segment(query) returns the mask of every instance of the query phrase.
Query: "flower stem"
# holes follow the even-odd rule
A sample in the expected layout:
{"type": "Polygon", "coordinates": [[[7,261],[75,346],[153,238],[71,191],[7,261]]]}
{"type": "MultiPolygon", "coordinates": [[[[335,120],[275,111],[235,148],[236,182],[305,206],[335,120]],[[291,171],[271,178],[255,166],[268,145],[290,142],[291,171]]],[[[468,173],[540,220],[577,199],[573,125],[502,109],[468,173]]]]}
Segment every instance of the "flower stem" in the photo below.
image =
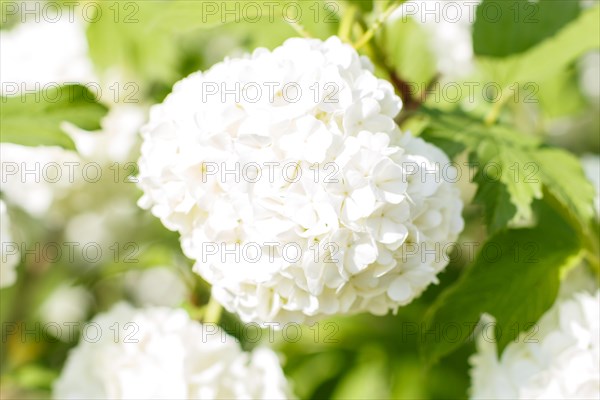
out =
{"type": "Polygon", "coordinates": [[[209,323],[218,324],[222,313],[222,306],[217,302],[213,296],[211,296],[208,303],[205,308],[204,313],[202,320],[203,323],[209,323]]]}
{"type": "Polygon", "coordinates": [[[343,42],[350,42],[350,36],[354,21],[358,10],[355,5],[350,5],[342,18],[338,32],[338,35],[343,42]]]}
{"type": "Polygon", "coordinates": [[[373,37],[377,31],[386,20],[405,0],[393,2],[385,11],[378,16],[373,24],[362,36],[354,45],[354,48],[358,50],[370,41],[373,37]]]}
{"type": "Polygon", "coordinates": [[[307,31],[303,25],[297,22],[289,21],[289,19],[287,22],[301,37],[306,38],[310,38],[312,37],[308,31],[307,31]]]}
{"type": "Polygon", "coordinates": [[[485,117],[484,122],[488,127],[494,124],[498,118],[501,111],[503,107],[510,97],[511,96],[506,94],[508,89],[504,88],[501,90],[499,99],[495,102],[491,109],[485,117]]]}

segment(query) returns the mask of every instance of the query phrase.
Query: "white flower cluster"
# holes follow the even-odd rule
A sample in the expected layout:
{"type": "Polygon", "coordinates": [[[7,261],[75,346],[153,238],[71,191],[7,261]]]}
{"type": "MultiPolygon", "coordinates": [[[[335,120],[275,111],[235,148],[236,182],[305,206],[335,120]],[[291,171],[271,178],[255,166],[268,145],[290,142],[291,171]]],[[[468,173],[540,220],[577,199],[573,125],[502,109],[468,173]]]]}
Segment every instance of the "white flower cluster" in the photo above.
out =
{"type": "Polygon", "coordinates": [[[53,386],[53,397],[60,400],[73,399],[214,399],[218,398],[235,399],[282,399],[290,397],[287,385],[276,354],[267,348],[258,348],[251,353],[243,352],[234,338],[211,326],[210,335],[203,325],[191,320],[184,311],[165,308],[135,309],[125,304],[119,304],[110,311],[100,315],[93,320],[101,334],[97,342],[85,339],[70,353],[62,373],[53,386]]]}
{"type": "Polygon", "coordinates": [[[161,219],[166,228],[179,231],[185,255],[196,260],[195,271],[213,285],[213,295],[229,310],[238,313],[244,321],[300,322],[329,315],[368,311],[380,315],[410,302],[431,283],[447,261],[431,252],[439,245],[455,240],[463,225],[459,192],[437,173],[450,162],[438,148],[400,132],[393,119],[402,105],[389,82],[374,77],[372,63],[334,36],[326,41],[293,38],[274,50],[257,49],[253,54],[216,64],[205,73],[197,72],[177,83],[165,102],[152,108],[149,123],[144,128],[140,164],[140,186],[145,193],[139,204],[161,219]],[[266,89],[260,97],[256,88],[270,86],[274,87],[271,97],[266,89]],[[232,93],[236,87],[253,93],[232,93]],[[215,88],[231,92],[215,94],[215,88]],[[237,248],[240,254],[226,254],[237,248]]]}
{"type": "Polygon", "coordinates": [[[471,373],[472,382],[471,397],[477,399],[600,399],[600,336],[598,316],[600,312],[600,290],[593,295],[586,292],[580,292],[565,300],[559,300],[538,322],[539,330],[525,343],[522,336],[519,341],[508,345],[499,360],[496,351],[496,344],[481,339],[478,343],[478,352],[470,359],[473,366],[471,373]]]}
{"type": "MultiPolygon", "coordinates": [[[[53,206],[77,192],[89,190],[89,186],[83,185],[82,168],[92,163],[100,163],[104,168],[104,176],[114,172],[107,167],[115,162],[124,163],[131,160],[136,144],[138,130],[145,118],[145,111],[141,106],[130,104],[112,104],[109,112],[102,122],[102,131],[92,134],[67,123],[62,126],[75,142],[77,153],[60,148],[42,146],[32,147],[0,142],[0,157],[3,171],[2,190],[8,202],[19,206],[32,215],[60,221],[72,216],[72,210],[68,210],[60,215],[49,215],[53,206]],[[49,179],[44,176],[45,168],[49,168],[49,179]],[[60,179],[54,179],[55,174],[60,174],[60,179]],[[54,165],[59,165],[58,172],[54,165]]],[[[88,48],[85,32],[85,24],[77,18],[70,21],[66,12],[59,20],[51,22],[37,16],[39,22],[22,22],[9,30],[3,30],[0,39],[2,54],[0,58],[0,94],[7,96],[19,96],[21,92],[44,91],[58,84],[78,82],[82,84],[91,84],[91,90],[101,85],[103,93],[112,93],[108,86],[121,83],[101,80],[95,74],[92,62],[88,55],[88,48]]]]}
{"type": "Polygon", "coordinates": [[[41,88],[50,83],[85,82],[96,82],[93,65],[87,54],[88,48],[85,33],[85,25],[77,19],[70,21],[66,16],[56,21],[47,21],[43,18],[36,21],[22,23],[9,30],[3,30],[0,36],[0,46],[2,50],[2,56],[0,60],[0,69],[2,73],[0,80],[2,86],[1,91],[3,95],[10,95],[16,89],[19,93],[25,90],[30,91],[41,88]]]}
{"type": "Polygon", "coordinates": [[[20,256],[14,253],[4,254],[5,244],[12,242],[11,227],[6,205],[1,199],[0,201],[0,244],[1,248],[0,253],[0,288],[7,287],[13,285],[16,280],[17,276],[15,268],[19,262],[20,256]]]}

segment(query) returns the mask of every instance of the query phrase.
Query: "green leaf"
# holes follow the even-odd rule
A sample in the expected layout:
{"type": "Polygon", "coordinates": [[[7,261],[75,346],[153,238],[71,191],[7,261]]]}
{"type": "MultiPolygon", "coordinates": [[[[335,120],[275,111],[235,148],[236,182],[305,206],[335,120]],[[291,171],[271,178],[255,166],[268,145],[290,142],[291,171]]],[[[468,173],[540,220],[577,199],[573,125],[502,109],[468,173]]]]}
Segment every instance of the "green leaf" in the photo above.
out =
{"type": "Polygon", "coordinates": [[[100,129],[100,120],[107,113],[107,108],[96,101],[94,94],[85,87],[80,85],[63,85],[39,92],[7,97],[1,97],[1,129],[0,142],[7,142],[30,146],[59,146],[69,149],[75,149],[72,139],[60,129],[61,122],[69,121],[82,129],[90,131],[100,129]]]}
{"type": "Polygon", "coordinates": [[[581,92],[578,79],[576,68],[568,68],[549,79],[539,84],[539,91],[536,96],[539,102],[542,111],[547,118],[554,118],[574,115],[585,109],[587,103],[581,92]]]}
{"type": "Polygon", "coordinates": [[[373,0],[347,0],[348,4],[356,5],[361,11],[366,12],[371,12],[373,9],[373,0]]]}
{"type": "Polygon", "coordinates": [[[360,349],[359,359],[346,375],[341,379],[331,397],[333,399],[356,399],[377,398],[379,399],[390,398],[390,384],[389,379],[390,372],[387,365],[387,355],[381,347],[375,344],[360,349]]]}
{"type": "Polygon", "coordinates": [[[256,21],[261,19],[261,15],[267,12],[264,5],[261,7],[249,6],[240,2],[233,3],[198,0],[180,0],[176,2],[165,0],[152,1],[100,2],[93,8],[95,14],[87,17],[92,21],[88,26],[87,35],[90,56],[97,68],[103,70],[116,66],[123,68],[130,76],[143,83],[160,82],[170,83],[177,78],[176,72],[178,60],[178,37],[195,30],[208,30],[234,22],[254,24],[246,21],[256,21]]]}
{"type": "MultiPolygon", "coordinates": [[[[162,27],[172,20],[171,14],[174,7],[178,5],[187,10],[189,2],[183,1],[177,4],[165,1],[151,1],[147,2],[134,1],[130,2],[96,2],[95,15],[88,17],[92,21],[88,26],[86,33],[88,41],[90,57],[98,69],[105,70],[111,67],[117,66],[124,70],[128,77],[135,76],[137,81],[169,81],[175,79],[174,71],[176,67],[176,47],[172,42],[174,32],[167,34],[162,27]],[[163,16],[164,18],[159,28],[158,22],[163,16]]],[[[196,14],[189,12],[190,17],[196,14]]]]}
{"type": "Polygon", "coordinates": [[[421,134],[425,139],[439,145],[444,149],[452,142],[462,144],[470,154],[471,166],[478,170],[474,180],[479,186],[474,200],[483,206],[488,229],[492,233],[504,228],[513,220],[530,220],[532,215],[531,206],[534,200],[543,197],[543,188],[556,199],[573,221],[578,225],[581,233],[587,233],[594,213],[592,205],[595,193],[593,186],[588,182],[577,159],[566,151],[554,148],[545,147],[536,139],[502,125],[486,126],[483,122],[458,112],[450,114],[435,110],[425,110],[431,119],[429,127],[421,134]]]}
{"type": "Polygon", "coordinates": [[[524,52],[554,34],[569,22],[577,17],[580,11],[580,7],[578,1],[564,0],[541,0],[537,2],[533,2],[526,0],[484,0],[476,9],[476,19],[473,26],[473,45],[475,56],[503,57],[524,52]]]}
{"type": "Polygon", "coordinates": [[[387,25],[381,35],[383,43],[382,47],[388,57],[388,62],[394,69],[399,77],[410,84],[414,85],[414,93],[415,97],[425,90],[428,84],[434,77],[436,73],[436,61],[434,56],[430,49],[429,42],[430,38],[425,29],[411,18],[399,18],[387,25]]]}
{"type": "Polygon", "coordinates": [[[87,29],[87,36],[90,56],[98,69],[105,70],[115,66],[122,68],[130,79],[134,79],[146,89],[156,82],[170,85],[181,76],[177,72],[182,51],[180,47],[182,39],[192,34],[210,36],[213,30],[227,28],[220,34],[230,38],[241,30],[245,32],[237,48],[250,43],[257,46],[268,46],[274,39],[277,46],[286,38],[298,35],[285,19],[300,22],[313,36],[325,38],[331,36],[335,31],[338,18],[339,5],[334,2],[315,1],[309,2],[286,1],[274,2],[219,2],[200,0],[155,0],[151,1],[102,2],[95,4],[96,15],[87,17],[92,20],[87,29]]]}
{"type": "Polygon", "coordinates": [[[503,231],[491,237],[481,249],[472,265],[457,282],[440,295],[428,311],[425,320],[425,332],[438,333],[422,335],[422,354],[429,363],[435,362],[466,342],[483,313],[491,314],[496,320],[496,336],[499,353],[522,332],[528,330],[552,305],[558,292],[561,270],[579,259],[580,242],[572,228],[552,209],[544,203],[536,202],[538,225],[532,228],[503,231]]]}
{"type": "Polygon", "coordinates": [[[477,57],[477,62],[489,79],[497,83],[505,89],[516,82],[524,83],[531,82],[542,82],[551,78],[563,70],[580,56],[590,50],[600,48],[600,42],[600,6],[596,5],[580,14],[578,18],[570,22],[554,35],[547,38],[535,46],[520,54],[515,54],[502,58],[483,56],[477,57]]]}
{"type": "Polygon", "coordinates": [[[44,366],[31,363],[23,366],[18,369],[15,374],[15,377],[19,385],[24,388],[37,389],[50,389],[58,376],[58,372],[55,370],[44,366]]]}
{"type": "Polygon", "coordinates": [[[474,202],[483,206],[485,211],[484,218],[486,224],[490,232],[496,232],[506,227],[517,211],[516,207],[511,201],[510,195],[505,184],[486,184],[490,181],[486,180],[483,173],[478,173],[473,180],[478,184],[478,189],[473,200],[474,202]]]}

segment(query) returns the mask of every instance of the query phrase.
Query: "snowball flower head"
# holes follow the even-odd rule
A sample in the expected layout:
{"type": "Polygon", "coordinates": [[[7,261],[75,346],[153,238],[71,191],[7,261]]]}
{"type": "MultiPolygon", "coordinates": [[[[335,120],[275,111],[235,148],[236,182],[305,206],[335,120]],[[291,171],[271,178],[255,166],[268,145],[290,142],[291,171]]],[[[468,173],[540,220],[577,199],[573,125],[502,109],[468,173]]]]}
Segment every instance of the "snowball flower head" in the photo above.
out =
{"type": "Polygon", "coordinates": [[[179,231],[184,254],[196,260],[195,271],[213,285],[213,295],[231,312],[236,312],[246,321],[285,323],[311,321],[328,315],[367,312],[382,314],[410,302],[428,286],[448,261],[440,253],[445,243],[455,240],[463,225],[459,192],[443,178],[453,176],[445,153],[419,139],[401,133],[393,120],[402,106],[390,83],[374,77],[371,62],[334,36],[325,41],[293,38],[274,50],[258,49],[245,57],[225,60],[204,73],[197,72],[177,83],[165,102],[152,108],[149,122],[143,129],[139,183],[144,192],[139,205],[151,209],[167,228],[179,231]]]}
{"type": "Polygon", "coordinates": [[[510,344],[506,347],[502,356],[498,358],[495,343],[481,339],[478,343],[478,352],[470,359],[473,366],[471,373],[472,380],[471,397],[477,399],[598,399],[600,395],[600,337],[598,316],[600,312],[600,290],[594,293],[580,292],[565,300],[559,300],[538,322],[539,330],[520,337],[518,341],[510,344]]]}
{"type": "Polygon", "coordinates": [[[212,399],[220,398],[233,399],[279,399],[288,398],[287,383],[275,353],[266,348],[258,348],[251,353],[243,352],[234,338],[226,334],[214,325],[203,325],[190,319],[184,311],[165,308],[135,309],[128,305],[119,304],[110,311],[100,315],[91,322],[98,328],[89,328],[90,334],[83,334],[82,341],[69,355],[65,366],[53,389],[53,396],[57,399],[212,399]],[[96,332],[102,332],[97,338],[96,332]]]}
{"type": "Polygon", "coordinates": [[[18,244],[13,241],[11,233],[11,226],[6,205],[1,199],[0,202],[0,243],[1,247],[0,252],[0,288],[1,288],[13,285],[16,280],[17,276],[15,269],[19,262],[20,257],[17,248],[18,244]]]}

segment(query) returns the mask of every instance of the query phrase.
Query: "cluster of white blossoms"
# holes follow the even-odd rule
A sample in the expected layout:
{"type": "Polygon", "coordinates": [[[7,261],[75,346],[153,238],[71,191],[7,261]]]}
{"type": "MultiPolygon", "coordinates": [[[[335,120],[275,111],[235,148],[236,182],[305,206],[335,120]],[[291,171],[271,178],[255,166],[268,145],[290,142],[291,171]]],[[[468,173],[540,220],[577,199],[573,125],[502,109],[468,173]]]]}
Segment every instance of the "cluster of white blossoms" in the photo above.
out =
{"type": "Polygon", "coordinates": [[[227,59],[204,73],[195,73],[177,83],[164,102],[151,108],[149,123],[143,128],[139,183],[144,192],[139,204],[161,219],[166,227],[179,232],[184,253],[196,261],[194,270],[213,285],[213,294],[225,307],[247,321],[303,322],[334,314],[348,314],[366,311],[380,315],[410,302],[432,282],[448,262],[440,253],[445,243],[453,242],[463,227],[459,191],[443,179],[451,175],[448,157],[440,150],[422,140],[400,132],[394,120],[402,105],[389,82],[374,77],[371,62],[334,36],[325,41],[293,38],[274,50],[259,49],[241,58],[227,59]]]}
{"type": "MultiPolygon", "coordinates": [[[[89,190],[89,185],[83,185],[87,171],[83,169],[91,166],[89,176],[94,177],[97,170],[92,163],[101,163],[105,177],[113,171],[107,167],[115,162],[123,163],[119,168],[132,159],[131,155],[136,146],[138,131],[146,116],[143,108],[134,104],[111,104],[110,112],[102,121],[102,131],[93,133],[86,132],[66,122],[61,128],[74,140],[77,153],[57,147],[40,146],[36,147],[23,146],[11,143],[0,143],[0,156],[2,173],[2,191],[9,204],[17,205],[34,216],[61,222],[72,216],[72,210],[51,210],[56,204],[78,192],[89,190]]],[[[84,22],[78,18],[70,19],[68,12],[63,12],[57,21],[48,21],[39,16],[33,16],[38,22],[30,21],[18,24],[11,29],[3,30],[0,39],[2,54],[0,58],[0,93],[4,96],[18,96],[38,90],[45,91],[59,84],[76,83],[87,85],[92,92],[108,100],[115,93],[109,88],[116,84],[123,88],[123,83],[109,79],[100,79],[94,71],[93,64],[89,57],[84,22]]],[[[120,75],[116,70],[113,75],[120,75]]]]}
{"type": "Polygon", "coordinates": [[[38,16],[38,20],[18,24],[14,28],[2,31],[0,38],[0,46],[2,50],[2,56],[0,60],[2,91],[4,95],[11,95],[16,90],[20,93],[25,89],[29,91],[42,89],[48,83],[91,82],[96,80],[93,65],[87,55],[88,49],[85,33],[85,25],[78,19],[70,20],[65,12],[63,17],[56,21],[49,21],[38,16]]]}
{"type": "Polygon", "coordinates": [[[600,290],[594,293],[580,292],[565,300],[559,300],[541,319],[538,324],[539,329],[525,341],[523,335],[519,340],[508,345],[499,359],[497,355],[495,343],[481,339],[478,343],[478,352],[470,360],[473,367],[471,374],[472,381],[471,398],[478,399],[600,399],[600,335],[598,315],[600,314],[600,290]]]}
{"type": "Polygon", "coordinates": [[[13,285],[16,280],[17,276],[15,269],[20,260],[20,257],[18,253],[10,252],[10,254],[5,254],[5,248],[8,243],[12,242],[11,226],[6,205],[1,199],[0,201],[0,259],[0,288],[7,287],[13,285]]]}
{"type": "Polygon", "coordinates": [[[276,353],[266,348],[259,348],[250,353],[242,351],[237,341],[213,325],[208,329],[203,325],[190,319],[184,311],[158,307],[154,308],[136,309],[122,302],[106,313],[98,315],[92,322],[97,328],[89,330],[91,339],[83,337],[80,344],[70,352],[65,367],[53,387],[53,397],[60,400],[79,399],[283,399],[291,396],[276,353]],[[98,338],[95,332],[101,332],[98,338]]]}

